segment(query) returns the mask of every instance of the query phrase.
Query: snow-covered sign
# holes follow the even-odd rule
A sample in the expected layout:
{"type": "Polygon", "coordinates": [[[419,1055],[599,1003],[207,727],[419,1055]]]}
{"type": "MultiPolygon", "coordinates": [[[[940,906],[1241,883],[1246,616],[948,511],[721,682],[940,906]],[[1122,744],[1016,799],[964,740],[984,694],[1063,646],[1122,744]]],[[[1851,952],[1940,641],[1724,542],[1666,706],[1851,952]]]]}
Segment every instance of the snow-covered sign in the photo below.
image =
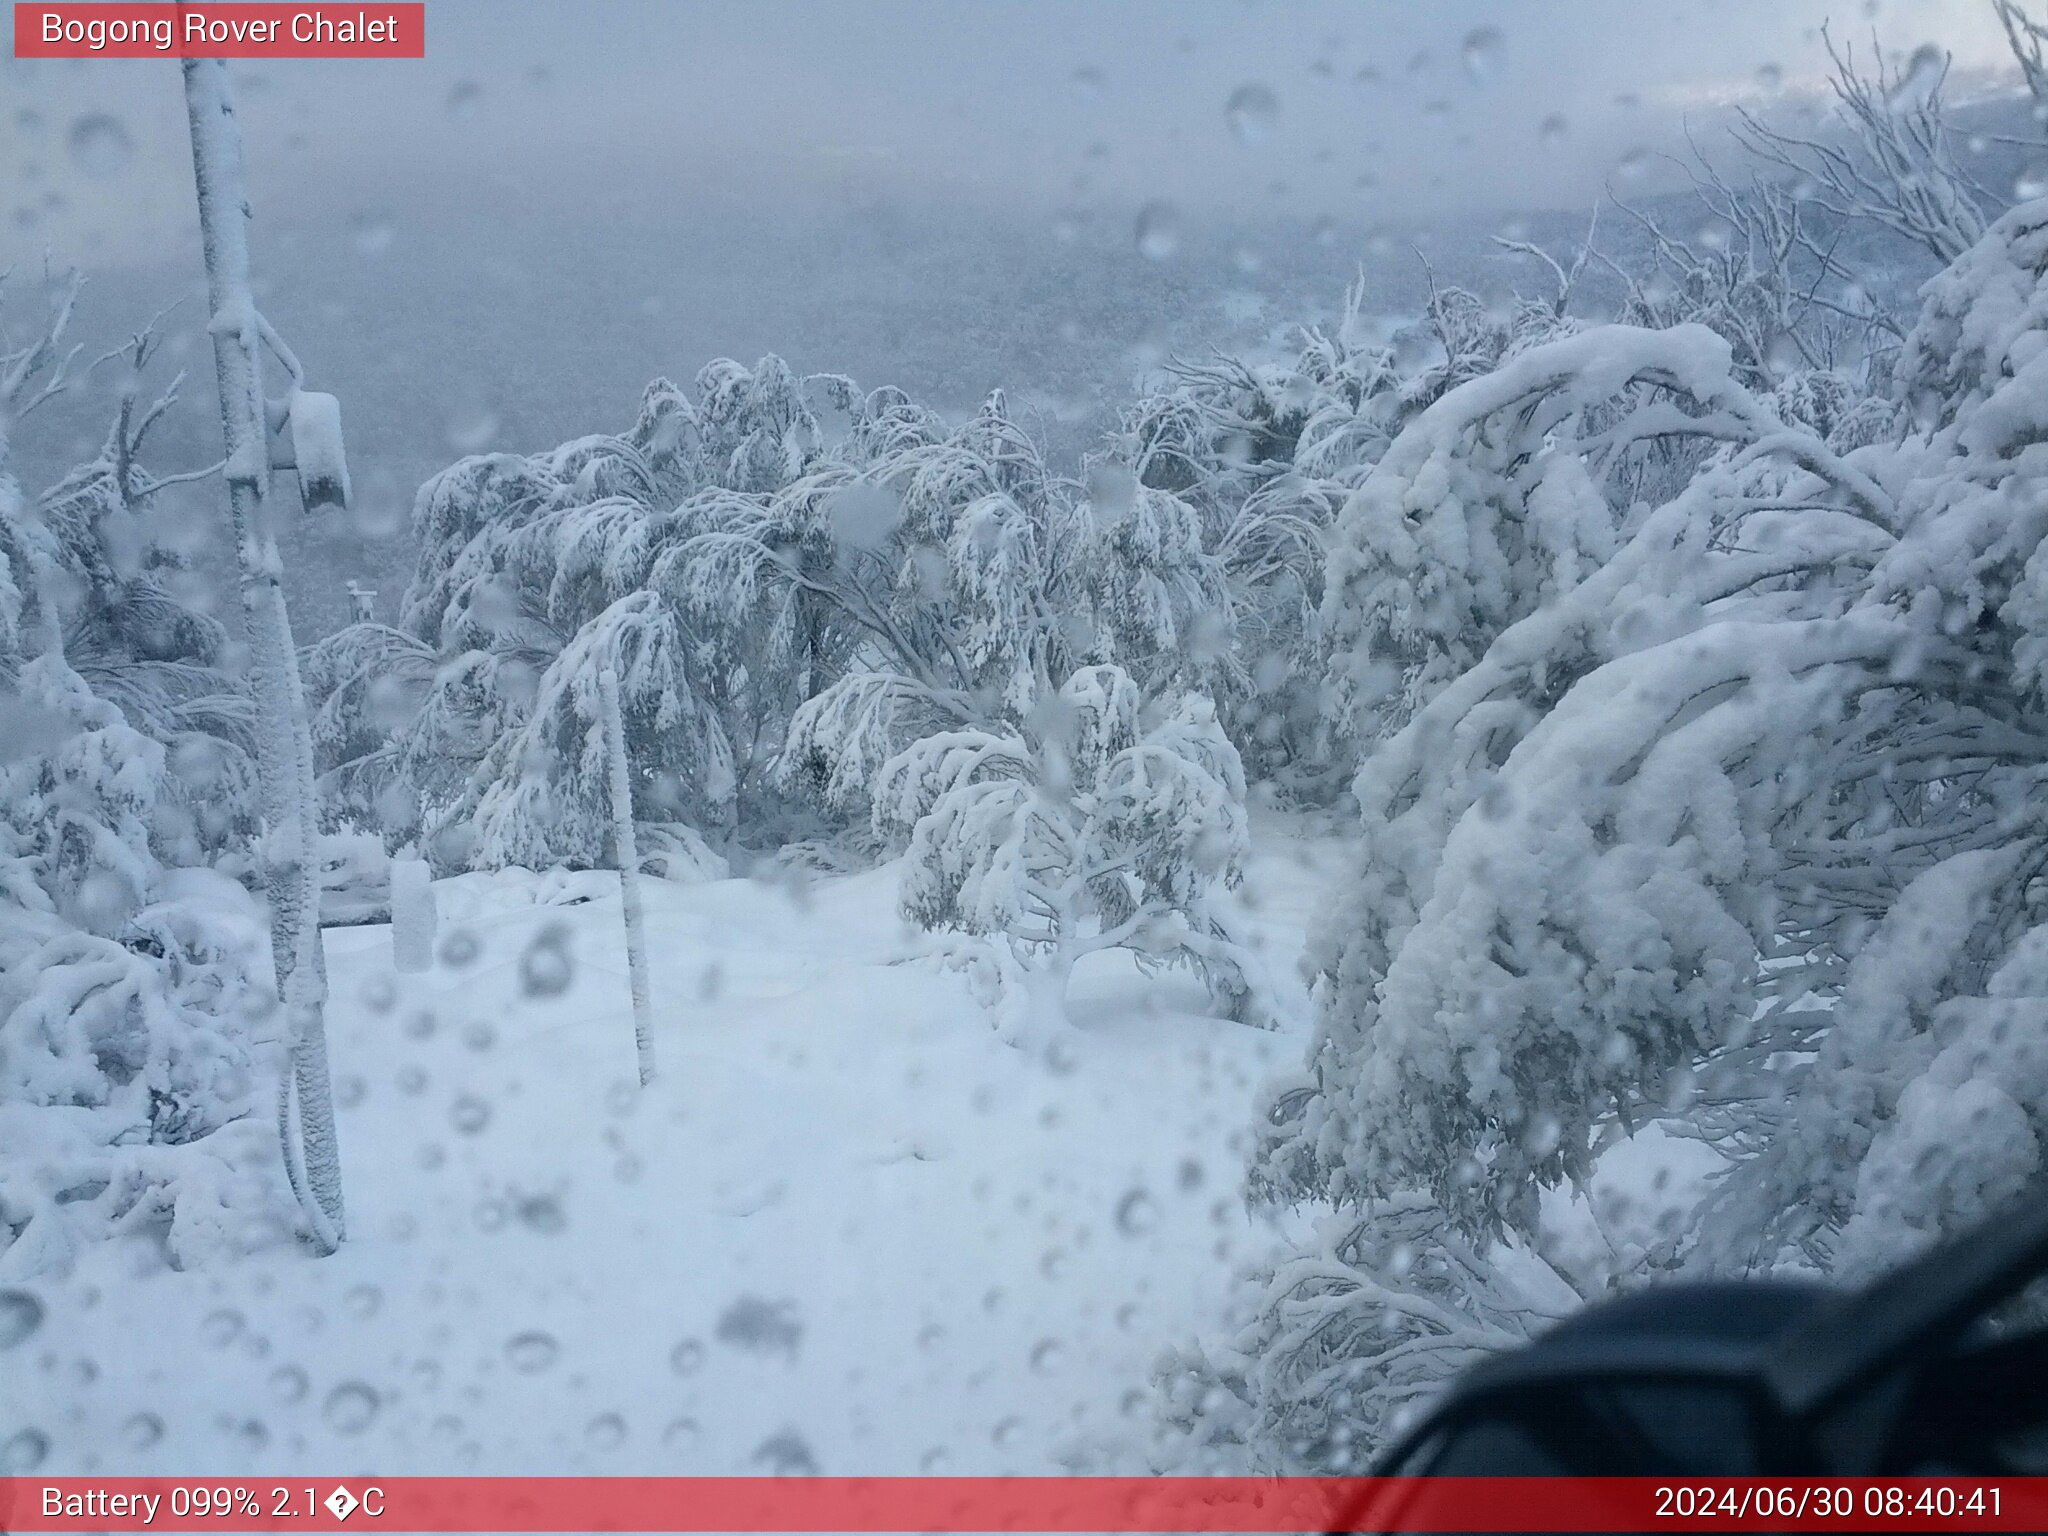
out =
{"type": "Polygon", "coordinates": [[[352,497],[343,444],[339,400],[329,393],[293,389],[287,401],[287,423],[302,502],[308,512],[329,504],[346,510],[352,497]]]}

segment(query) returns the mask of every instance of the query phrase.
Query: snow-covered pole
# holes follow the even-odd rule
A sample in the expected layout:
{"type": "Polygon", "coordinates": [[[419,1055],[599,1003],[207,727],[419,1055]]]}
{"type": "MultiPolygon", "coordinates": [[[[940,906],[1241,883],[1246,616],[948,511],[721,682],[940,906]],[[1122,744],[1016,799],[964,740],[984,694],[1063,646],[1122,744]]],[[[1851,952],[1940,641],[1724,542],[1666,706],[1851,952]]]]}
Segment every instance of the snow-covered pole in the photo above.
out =
{"type": "Polygon", "coordinates": [[[432,970],[436,936],[437,914],[431,869],[426,860],[412,857],[392,858],[389,870],[389,888],[393,968],[402,973],[423,973],[432,970]]]}
{"type": "Polygon", "coordinates": [[[225,471],[258,714],[257,755],[265,825],[263,853],[272,918],[273,957],[287,1026],[289,1069],[280,1082],[278,1118],[287,1172],[317,1241],[329,1252],[339,1245],[344,1227],[340,1167],[324,1032],[325,972],[320,948],[312,749],[301,681],[281,583],[281,561],[263,508],[270,474],[259,356],[263,328],[252,295],[247,225],[250,217],[239,130],[222,60],[185,59],[183,68],[226,456],[225,471]]]}
{"type": "Polygon", "coordinates": [[[608,666],[599,675],[600,702],[607,748],[616,853],[619,865],[639,1075],[643,1087],[652,1081],[654,1074],[650,993],[629,768],[627,759],[618,678],[608,666]]]}

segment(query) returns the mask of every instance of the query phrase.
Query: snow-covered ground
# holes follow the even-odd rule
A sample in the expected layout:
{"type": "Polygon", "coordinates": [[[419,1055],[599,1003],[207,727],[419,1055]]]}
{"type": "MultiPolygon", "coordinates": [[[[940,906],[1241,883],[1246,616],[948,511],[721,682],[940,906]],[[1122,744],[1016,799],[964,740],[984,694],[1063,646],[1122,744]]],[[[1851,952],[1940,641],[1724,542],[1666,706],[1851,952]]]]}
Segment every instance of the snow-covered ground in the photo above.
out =
{"type": "MultiPolygon", "coordinates": [[[[428,975],[394,975],[388,928],[330,929],[331,1023],[352,1237],[325,1261],[283,1249],[200,1274],[165,1271],[140,1244],[96,1247],[72,1276],[35,1286],[46,1312],[0,1390],[36,1435],[41,1471],[178,1472],[1029,1472],[1144,1469],[1145,1383],[1158,1352],[1218,1322],[1233,1271],[1268,1242],[1238,1197],[1242,1154],[1261,1079],[1299,1057],[1303,1039],[1204,1018],[1202,987],[1179,972],[1144,978],[1121,955],[1099,957],[1075,980],[1072,1031],[1043,1059],[1001,1044],[959,977],[898,960],[912,945],[894,912],[894,865],[851,876],[647,885],[660,1079],[637,1089],[616,877],[467,876],[439,884],[441,959],[428,975]]],[[[1301,823],[1263,816],[1246,894],[1275,971],[1291,989],[1303,928],[1338,860],[1338,843],[1301,823]]]]}

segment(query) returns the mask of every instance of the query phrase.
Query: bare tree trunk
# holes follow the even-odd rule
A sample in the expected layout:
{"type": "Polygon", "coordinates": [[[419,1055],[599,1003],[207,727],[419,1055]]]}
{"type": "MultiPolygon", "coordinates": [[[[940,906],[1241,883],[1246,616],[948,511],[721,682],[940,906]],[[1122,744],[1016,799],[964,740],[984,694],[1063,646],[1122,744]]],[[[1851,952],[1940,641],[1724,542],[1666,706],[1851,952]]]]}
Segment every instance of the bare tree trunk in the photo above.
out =
{"type": "Polygon", "coordinates": [[[280,1084],[278,1118],[287,1172],[316,1238],[328,1252],[337,1247],[345,1230],[340,1170],[324,1030],[326,980],[319,931],[312,748],[299,670],[281,584],[281,561],[263,508],[270,469],[259,357],[261,326],[251,291],[247,226],[249,213],[239,130],[221,60],[186,59],[183,66],[226,454],[226,477],[258,714],[257,757],[265,827],[263,858],[272,916],[273,957],[287,1025],[290,1066],[280,1084]]]}
{"type": "Polygon", "coordinates": [[[640,1084],[646,1087],[654,1078],[651,1007],[630,778],[617,676],[607,666],[599,676],[603,724],[607,745],[616,855],[619,863],[640,1084]]]}

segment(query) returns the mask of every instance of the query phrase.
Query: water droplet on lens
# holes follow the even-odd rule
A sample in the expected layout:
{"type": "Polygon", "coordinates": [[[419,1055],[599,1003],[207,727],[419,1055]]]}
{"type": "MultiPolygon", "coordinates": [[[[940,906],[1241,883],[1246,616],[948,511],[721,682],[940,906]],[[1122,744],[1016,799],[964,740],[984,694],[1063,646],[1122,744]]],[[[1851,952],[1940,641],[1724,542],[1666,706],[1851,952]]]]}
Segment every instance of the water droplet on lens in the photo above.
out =
{"type": "Polygon", "coordinates": [[[468,454],[481,453],[492,445],[499,431],[499,421],[495,414],[481,405],[474,405],[459,412],[448,420],[445,431],[448,443],[459,453],[468,454]]]}
{"type": "Polygon", "coordinates": [[[558,1198],[552,1194],[516,1195],[512,1208],[515,1218],[531,1230],[542,1235],[557,1235],[566,1228],[566,1215],[558,1198]]]}
{"type": "Polygon", "coordinates": [[[322,1412],[327,1424],[339,1433],[348,1434],[360,1433],[373,1421],[381,1405],[377,1392],[361,1382],[346,1382],[334,1388],[325,1399],[322,1412]]]}
{"type": "Polygon", "coordinates": [[[1504,47],[1502,34],[1497,27],[1485,26],[1471,31],[1464,40],[1461,51],[1462,62],[1469,78],[1479,84],[1489,83],[1498,72],[1504,47]]]}
{"type": "Polygon", "coordinates": [[[1269,137],[1277,123],[1279,106],[1276,94],[1269,86],[1257,83],[1248,83],[1238,87],[1230,96],[1225,107],[1225,120],[1232,134],[1245,144],[1258,143],[1269,137]]]}
{"type": "Polygon", "coordinates": [[[1909,111],[1924,104],[1939,86],[1946,64],[1946,57],[1942,49],[1930,42],[1914,50],[1885,99],[1885,105],[1889,111],[1896,113],[1909,111]]]}
{"type": "Polygon", "coordinates": [[[306,1372],[298,1366],[287,1365],[278,1367],[270,1376],[270,1389],[283,1401],[288,1403],[300,1401],[307,1395],[310,1383],[306,1372]]]}
{"type": "Polygon", "coordinates": [[[687,1376],[694,1373],[704,1362],[706,1347],[697,1339],[685,1339],[676,1344],[670,1353],[670,1364],[678,1375],[687,1376]]]}
{"type": "Polygon", "coordinates": [[[126,128],[120,120],[107,113],[89,113],[78,118],[69,130],[68,147],[72,160],[85,175],[96,178],[110,177],[124,170],[133,159],[133,145],[126,128]]]}
{"type": "Polygon", "coordinates": [[[570,950],[571,935],[567,925],[551,922],[537,933],[522,954],[519,969],[521,989],[527,997],[546,998],[558,996],[568,989],[574,976],[574,963],[570,950]]]}
{"type": "Polygon", "coordinates": [[[508,1363],[516,1370],[522,1373],[531,1374],[546,1370],[553,1364],[559,1353],[559,1344],[551,1334],[536,1330],[519,1333],[507,1342],[505,1352],[508,1363]]]}
{"type": "Polygon", "coordinates": [[[458,928],[451,932],[440,945],[439,958],[443,963],[453,968],[461,968],[473,963],[481,952],[481,945],[475,934],[466,929],[458,928]]]}
{"type": "Polygon", "coordinates": [[[585,1440],[594,1450],[613,1450],[623,1444],[627,1436],[627,1427],[621,1415],[614,1413],[605,1413],[592,1418],[586,1426],[585,1440]]]}
{"type": "Polygon", "coordinates": [[[17,1346],[38,1330],[45,1318],[45,1308],[39,1297],[28,1291],[16,1288],[0,1289],[0,1350],[17,1346]]]}
{"type": "Polygon", "coordinates": [[[701,1432],[698,1422],[693,1418],[682,1416],[672,1421],[663,1432],[663,1445],[670,1449],[692,1445],[699,1439],[701,1432]]]}
{"type": "Polygon", "coordinates": [[[793,1303],[786,1300],[771,1301],[757,1296],[743,1295],[730,1304],[721,1315],[715,1329],[715,1336],[720,1342],[760,1353],[782,1352],[795,1359],[803,1330],[793,1303]]]}
{"type": "Polygon", "coordinates": [[[447,110],[450,116],[459,120],[467,119],[474,116],[481,97],[481,87],[476,81],[466,79],[457,82],[450,88],[446,101],[447,110]]]}
{"type": "Polygon", "coordinates": [[[473,1095],[465,1095],[454,1101],[450,1109],[450,1123],[459,1134],[472,1135],[479,1133],[488,1123],[490,1116],[490,1108],[484,1101],[473,1095]]]}
{"type": "Polygon", "coordinates": [[[17,1476],[31,1472],[43,1463],[49,1452],[50,1442],[41,1431],[25,1428],[0,1444],[0,1475],[17,1476]]]}
{"type": "Polygon", "coordinates": [[[1126,1236],[1139,1236],[1149,1232],[1157,1225],[1158,1207],[1147,1191],[1141,1188],[1133,1188],[1119,1200],[1115,1210],[1115,1219],[1118,1230],[1126,1236]]]}
{"type": "Polygon", "coordinates": [[[165,1427],[162,1419],[153,1413],[137,1413],[124,1422],[121,1433],[123,1444],[130,1450],[144,1450],[158,1443],[163,1436],[165,1427]]]}
{"type": "Polygon", "coordinates": [[[379,256],[389,249],[394,237],[393,225],[387,220],[359,212],[350,222],[356,250],[364,256],[379,256]]]}
{"type": "Polygon", "coordinates": [[[819,1470],[815,1457],[806,1442],[792,1429],[786,1429],[760,1444],[750,1460],[766,1467],[772,1475],[808,1476],[817,1474],[819,1470]]]}
{"type": "Polygon", "coordinates": [[[1135,239],[1138,252],[1149,260],[1162,261],[1173,257],[1179,249],[1181,239],[1178,212],[1171,203],[1156,201],[1144,206],[1139,212],[1135,226],[1135,239]]]}

